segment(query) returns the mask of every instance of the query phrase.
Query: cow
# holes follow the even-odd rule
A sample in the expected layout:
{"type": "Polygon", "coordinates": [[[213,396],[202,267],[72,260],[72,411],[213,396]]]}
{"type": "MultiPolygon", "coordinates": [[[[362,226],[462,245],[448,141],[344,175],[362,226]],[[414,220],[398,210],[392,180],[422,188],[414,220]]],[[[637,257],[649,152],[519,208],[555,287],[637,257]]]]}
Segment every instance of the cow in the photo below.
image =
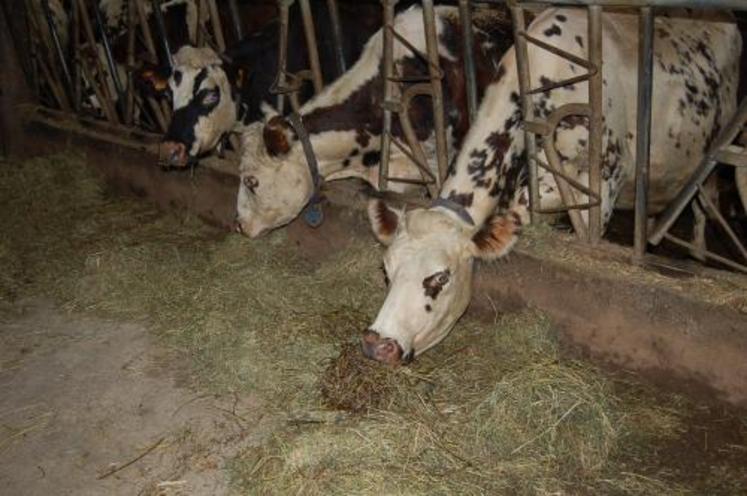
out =
{"type": "MultiPolygon", "coordinates": [[[[187,45],[175,53],[173,73],[152,71],[149,76],[153,87],[171,90],[174,112],[163,143],[168,165],[183,167],[215,148],[228,133],[238,126],[248,125],[262,118],[262,107],[270,105],[276,97],[271,91],[277,71],[278,47],[278,23],[271,23],[259,32],[245,38],[222,54],[204,48],[200,49],[187,45]],[[200,96],[207,93],[211,94],[207,106],[200,96]]],[[[350,64],[358,57],[365,42],[375,30],[375,18],[361,17],[343,10],[341,14],[342,39],[346,63],[350,64]]],[[[312,2],[323,78],[329,82],[335,73],[332,33],[329,17],[320,2],[312,2]]],[[[300,11],[297,5],[290,8],[287,71],[296,72],[309,67],[300,11]]],[[[299,95],[302,102],[312,94],[306,86],[299,95]]]]}
{"type": "MultiPolygon", "coordinates": [[[[492,260],[509,253],[528,217],[524,146],[515,51],[511,48],[500,63],[501,78],[487,90],[475,121],[433,207],[401,211],[390,207],[380,200],[372,200],[367,207],[372,228],[378,240],[387,246],[383,265],[390,283],[387,296],[376,317],[360,339],[364,356],[391,365],[405,363],[444,340],[470,302],[473,260],[492,260]]],[[[714,137],[735,111],[741,38],[731,18],[712,13],[668,11],[655,20],[650,192],[650,208],[654,214],[673,198],[698,163],[714,137]]],[[[603,99],[604,103],[601,219],[606,227],[614,207],[632,207],[635,156],[638,32],[637,15],[609,11],[603,14],[603,99]]],[[[528,34],[584,58],[588,44],[586,11],[563,7],[542,12],[528,28],[528,34]]],[[[550,81],[560,81],[581,73],[581,68],[532,45],[528,55],[534,69],[533,86],[550,81]]],[[[577,181],[589,183],[579,160],[585,152],[585,134],[578,132],[588,124],[581,118],[557,129],[558,143],[566,143],[560,157],[577,172],[577,181]]],[[[561,88],[539,96],[539,112],[544,115],[566,103],[587,101],[587,83],[577,83],[572,87],[561,88]]]]}
{"type": "MultiPolygon", "coordinates": [[[[360,58],[350,70],[302,107],[299,112],[318,161],[321,176],[328,180],[355,177],[361,178],[373,185],[377,185],[382,127],[383,80],[381,75],[383,32],[379,30],[367,43],[360,58]]],[[[237,227],[240,232],[255,237],[289,222],[298,215],[311,198],[315,188],[302,147],[289,123],[279,115],[268,115],[262,124],[255,125],[244,134],[240,170],[241,181],[237,201],[237,227]]],[[[457,8],[440,6],[435,9],[440,64],[443,74],[444,110],[451,150],[456,149],[469,128],[463,74],[461,29],[457,8]]],[[[500,56],[511,46],[511,29],[506,10],[490,10],[477,12],[473,19],[475,36],[474,47],[479,96],[496,76],[500,56]]],[[[431,170],[435,169],[434,130],[431,102],[428,97],[415,97],[409,110],[417,138],[424,146],[431,170]]],[[[415,6],[397,15],[394,22],[396,30],[420,51],[426,52],[422,9],[415,6]]],[[[426,63],[396,42],[394,57],[398,74],[405,78],[416,78],[429,72],[426,63]]],[[[393,145],[388,174],[396,178],[419,179],[420,175],[411,160],[393,145]]],[[[400,123],[395,117],[391,132],[397,140],[405,141],[400,123]]],[[[403,191],[403,183],[392,181],[394,191],[403,191]]]]}

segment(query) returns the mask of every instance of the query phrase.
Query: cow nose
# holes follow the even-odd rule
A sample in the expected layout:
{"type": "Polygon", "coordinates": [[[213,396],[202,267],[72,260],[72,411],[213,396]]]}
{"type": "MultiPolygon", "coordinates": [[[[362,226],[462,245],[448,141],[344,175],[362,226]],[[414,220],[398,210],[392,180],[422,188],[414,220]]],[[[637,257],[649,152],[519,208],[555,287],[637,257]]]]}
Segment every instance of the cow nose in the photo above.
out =
{"type": "Polygon", "coordinates": [[[401,347],[394,339],[381,337],[378,332],[371,330],[367,330],[363,335],[361,342],[362,352],[367,358],[391,365],[398,365],[402,363],[402,359],[403,351],[401,347]]]}
{"type": "Polygon", "coordinates": [[[182,166],[186,165],[186,146],[182,143],[171,141],[162,142],[162,157],[163,162],[170,166],[182,166]]]}
{"type": "Polygon", "coordinates": [[[238,213],[237,213],[234,218],[233,226],[233,230],[238,233],[242,234],[244,233],[242,225],[240,221],[238,213]]]}

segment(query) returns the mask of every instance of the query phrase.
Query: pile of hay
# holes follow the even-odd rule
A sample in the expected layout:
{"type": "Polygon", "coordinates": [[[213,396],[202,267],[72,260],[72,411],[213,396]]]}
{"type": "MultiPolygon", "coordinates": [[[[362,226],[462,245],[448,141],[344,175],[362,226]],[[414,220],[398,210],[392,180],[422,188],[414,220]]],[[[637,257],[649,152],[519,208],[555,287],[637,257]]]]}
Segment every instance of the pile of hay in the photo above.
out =
{"type": "Polygon", "coordinates": [[[254,494],[689,494],[659,462],[650,466],[654,446],[678,435],[686,405],[674,396],[656,395],[644,387],[622,397],[614,381],[592,366],[562,357],[550,321],[534,310],[498,318],[492,323],[464,320],[445,343],[407,367],[388,369],[362,360],[356,342],[383,300],[385,289],[379,270],[380,250],[372,240],[361,241],[320,266],[305,265],[280,231],[258,242],[218,232],[184,216],[160,213],[138,201],[111,197],[86,168],[83,157],[66,154],[26,162],[0,164],[0,228],[6,234],[0,243],[0,297],[6,303],[25,296],[46,295],[73,311],[92,311],[105,316],[147,322],[166,344],[189,358],[194,377],[202,386],[219,392],[252,393],[261,399],[266,410],[280,421],[273,437],[258,447],[249,448],[230,464],[238,491],[254,494]]]}

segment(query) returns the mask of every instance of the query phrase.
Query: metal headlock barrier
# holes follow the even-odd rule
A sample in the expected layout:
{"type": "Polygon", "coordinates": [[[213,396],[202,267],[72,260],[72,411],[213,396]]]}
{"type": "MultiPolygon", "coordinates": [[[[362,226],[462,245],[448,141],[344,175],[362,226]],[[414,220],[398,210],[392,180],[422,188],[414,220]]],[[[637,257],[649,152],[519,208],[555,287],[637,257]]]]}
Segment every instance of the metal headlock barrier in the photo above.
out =
{"type": "MultiPolygon", "coordinates": [[[[530,188],[530,212],[534,223],[538,214],[556,212],[541,209],[538,182],[538,166],[548,170],[555,177],[563,203],[578,236],[595,245],[601,237],[600,195],[601,183],[600,167],[602,156],[602,41],[601,14],[604,7],[637,7],[639,14],[639,49],[636,142],[634,262],[642,262],[649,242],[655,246],[664,239],[693,250],[693,245],[669,233],[672,226],[687,205],[697,196],[712,218],[716,220],[740,254],[745,263],[737,263],[706,250],[706,257],[742,272],[747,272],[747,249],[705,193],[703,184],[719,162],[738,167],[747,166],[747,143],[733,144],[747,124],[747,98],[742,103],[730,122],[719,134],[686,185],[659,218],[652,232],[648,234],[648,196],[653,80],[654,7],[669,7],[747,10],[747,2],[743,0],[554,0],[543,2],[508,0],[514,23],[514,32],[527,151],[530,188]],[[582,59],[532,37],[525,31],[524,8],[548,4],[556,6],[573,6],[587,8],[588,18],[588,60],[582,59]],[[574,181],[564,172],[553,142],[552,137],[560,121],[570,115],[580,115],[589,118],[589,188],[574,181]],[[538,88],[531,88],[528,48],[529,43],[586,68],[586,74],[538,88]],[[529,117],[534,115],[533,95],[572,84],[588,80],[590,97],[587,103],[565,105],[557,109],[544,119],[529,117]],[[543,136],[543,149],[548,163],[541,162],[537,153],[536,136],[543,136]],[[586,204],[578,204],[574,197],[579,191],[590,199],[586,204]],[[589,209],[588,224],[581,217],[579,209],[589,209]]],[[[504,3],[504,0],[480,0],[485,3],[504,3]]],[[[467,72],[474,71],[474,67],[466,67],[467,72]]]]}

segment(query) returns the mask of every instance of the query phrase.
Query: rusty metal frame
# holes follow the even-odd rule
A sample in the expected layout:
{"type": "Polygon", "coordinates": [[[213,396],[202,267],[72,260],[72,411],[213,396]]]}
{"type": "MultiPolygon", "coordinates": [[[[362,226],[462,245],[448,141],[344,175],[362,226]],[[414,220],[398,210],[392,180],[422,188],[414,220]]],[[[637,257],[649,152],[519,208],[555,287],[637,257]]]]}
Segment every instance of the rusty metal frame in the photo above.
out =
{"type": "Polygon", "coordinates": [[[382,135],[380,144],[381,158],[379,173],[378,190],[383,191],[387,190],[389,181],[420,185],[425,187],[432,198],[436,197],[446,173],[448,157],[444,111],[443,89],[441,82],[443,75],[439,62],[434,6],[432,0],[422,0],[423,21],[426,46],[426,53],[422,53],[397,31],[394,26],[394,7],[398,0],[382,0],[384,25],[382,29],[383,39],[383,58],[382,75],[384,82],[382,135]],[[436,147],[437,174],[431,172],[426,155],[410,121],[409,112],[411,99],[418,95],[431,96],[436,147]],[[401,77],[396,72],[394,56],[394,47],[395,39],[415,55],[425,61],[428,68],[428,75],[410,77],[401,77]],[[389,176],[389,167],[392,143],[406,155],[416,166],[421,175],[421,180],[398,178],[389,176]],[[392,117],[397,114],[409,151],[405,150],[405,145],[392,135],[392,117]],[[394,96],[397,91],[402,96],[398,99],[394,96]],[[408,83],[415,83],[406,88],[402,86],[408,83]]]}
{"type": "Polygon", "coordinates": [[[539,219],[538,215],[567,211],[576,234],[594,244],[601,238],[601,208],[602,102],[602,56],[601,7],[592,5],[587,8],[588,30],[588,60],[553,46],[528,34],[525,26],[524,3],[515,2],[510,5],[514,27],[514,32],[527,157],[529,169],[530,213],[533,222],[539,219]],[[589,187],[572,179],[570,172],[565,169],[555,148],[554,134],[562,119],[572,115],[581,115],[589,118],[589,187]],[[531,86],[531,71],[528,50],[530,44],[587,69],[585,74],[533,88],[531,86]],[[589,95],[587,103],[569,104],[556,109],[545,118],[536,117],[533,96],[577,83],[587,81],[589,85],[589,95]],[[560,209],[542,209],[539,189],[538,166],[553,173],[564,207],[560,209]],[[539,158],[536,136],[543,136],[542,150],[547,158],[547,164],[539,158]],[[580,203],[575,199],[577,191],[590,198],[587,203],[580,203]],[[588,224],[583,218],[579,210],[589,210],[588,224]]]}

